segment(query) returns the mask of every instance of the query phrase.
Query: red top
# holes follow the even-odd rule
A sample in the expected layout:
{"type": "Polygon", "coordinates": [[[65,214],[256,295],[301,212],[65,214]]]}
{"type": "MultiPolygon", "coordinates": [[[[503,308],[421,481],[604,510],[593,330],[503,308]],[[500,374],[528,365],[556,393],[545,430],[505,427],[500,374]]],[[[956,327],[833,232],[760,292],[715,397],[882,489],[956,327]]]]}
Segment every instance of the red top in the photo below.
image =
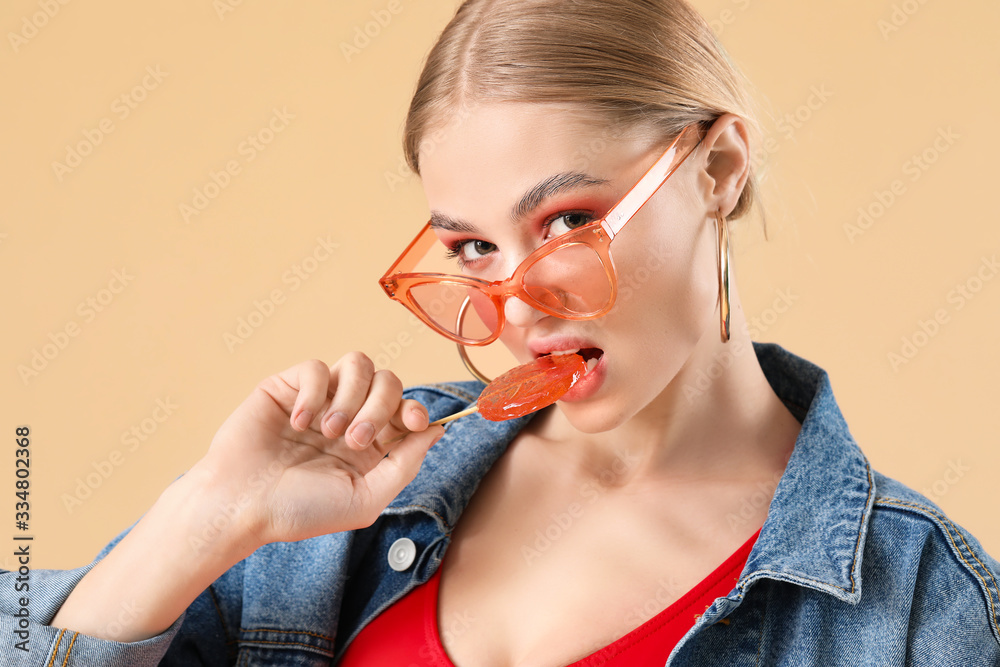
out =
{"type": "MultiPolygon", "coordinates": [[[[348,647],[340,667],[396,667],[403,665],[438,667],[454,667],[441,644],[437,623],[438,590],[441,570],[440,566],[430,579],[412,590],[366,625],[348,647]]],[[[693,626],[702,613],[719,597],[725,597],[734,587],[759,534],[759,529],[755,534],[702,581],[663,611],[612,643],[573,663],[570,667],[605,665],[636,667],[662,667],[674,646],[693,626]]]]}

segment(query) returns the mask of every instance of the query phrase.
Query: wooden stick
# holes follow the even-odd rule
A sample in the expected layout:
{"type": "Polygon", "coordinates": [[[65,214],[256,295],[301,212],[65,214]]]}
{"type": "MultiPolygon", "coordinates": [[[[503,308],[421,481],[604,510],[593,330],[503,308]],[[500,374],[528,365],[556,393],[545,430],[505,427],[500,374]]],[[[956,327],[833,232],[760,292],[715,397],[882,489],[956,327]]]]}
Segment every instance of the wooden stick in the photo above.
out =
{"type": "MultiPolygon", "coordinates": [[[[442,418],[430,423],[427,427],[443,424],[478,411],[478,405],[473,405],[472,407],[454,414],[442,418]]],[[[383,444],[386,445],[390,445],[398,442],[411,433],[407,432],[383,444]]]]}
{"type": "Polygon", "coordinates": [[[429,426],[438,425],[443,424],[478,411],[478,404],[467,409],[446,417],[437,420],[429,424],[429,426]]]}

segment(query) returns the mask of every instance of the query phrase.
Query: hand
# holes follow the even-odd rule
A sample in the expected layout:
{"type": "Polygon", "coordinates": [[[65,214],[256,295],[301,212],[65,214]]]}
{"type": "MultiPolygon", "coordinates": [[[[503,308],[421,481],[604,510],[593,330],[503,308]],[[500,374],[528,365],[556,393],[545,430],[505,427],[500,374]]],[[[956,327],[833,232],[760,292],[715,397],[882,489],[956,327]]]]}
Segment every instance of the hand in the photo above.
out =
{"type": "Polygon", "coordinates": [[[329,533],[368,526],[416,475],[427,451],[444,433],[443,426],[428,427],[427,409],[416,400],[402,400],[402,382],[390,370],[375,371],[372,361],[359,351],[345,355],[331,367],[319,360],[306,361],[262,381],[219,428],[205,457],[192,470],[214,488],[210,496],[237,532],[236,540],[255,547],[275,541],[295,541],[329,533]],[[404,434],[399,442],[389,442],[404,434]]]}

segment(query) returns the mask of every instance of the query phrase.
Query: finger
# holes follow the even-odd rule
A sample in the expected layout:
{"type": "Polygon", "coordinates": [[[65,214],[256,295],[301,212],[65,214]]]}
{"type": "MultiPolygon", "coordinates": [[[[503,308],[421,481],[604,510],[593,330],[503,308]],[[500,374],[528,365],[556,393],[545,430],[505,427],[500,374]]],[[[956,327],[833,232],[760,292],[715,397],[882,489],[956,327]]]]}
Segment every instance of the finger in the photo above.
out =
{"type": "Polygon", "coordinates": [[[429,419],[427,408],[418,401],[411,399],[401,401],[396,411],[392,416],[387,425],[378,434],[374,442],[374,446],[382,456],[386,455],[399,439],[402,434],[425,431],[429,424],[429,419]]]}
{"type": "Polygon", "coordinates": [[[412,433],[391,449],[365,477],[374,505],[379,508],[384,508],[415,478],[428,451],[444,434],[444,426],[437,425],[418,433],[412,433]]]}
{"type": "Polygon", "coordinates": [[[292,427],[299,431],[304,431],[309,428],[316,415],[320,414],[328,397],[328,391],[330,372],[329,366],[321,360],[314,359],[295,366],[280,375],[297,393],[295,402],[290,413],[290,422],[292,427]]]}
{"type": "Polygon", "coordinates": [[[349,427],[346,434],[348,443],[360,448],[366,447],[374,440],[376,435],[387,425],[401,403],[403,387],[399,378],[389,370],[379,370],[373,377],[368,397],[349,427]]]}
{"type": "Polygon", "coordinates": [[[410,431],[420,432],[426,429],[429,423],[429,418],[427,408],[418,401],[411,399],[406,399],[401,402],[397,410],[390,420],[389,425],[399,433],[410,431]]]}
{"type": "Polygon", "coordinates": [[[341,358],[330,370],[328,385],[334,389],[333,400],[322,420],[322,433],[327,437],[333,439],[344,435],[368,396],[375,371],[374,365],[370,358],[360,352],[352,352],[341,358]]]}

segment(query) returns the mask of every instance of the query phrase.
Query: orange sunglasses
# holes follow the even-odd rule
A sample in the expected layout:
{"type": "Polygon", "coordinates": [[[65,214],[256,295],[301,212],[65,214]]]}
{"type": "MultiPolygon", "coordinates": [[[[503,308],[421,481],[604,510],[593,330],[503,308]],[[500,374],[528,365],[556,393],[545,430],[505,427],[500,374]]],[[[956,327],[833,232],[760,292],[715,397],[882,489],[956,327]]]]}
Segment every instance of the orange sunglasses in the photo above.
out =
{"type": "Polygon", "coordinates": [[[569,320],[586,320],[601,317],[613,307],[617,294],[617,277],[610,249],[611,241],[700,144],[701,139],[678,160],[678,147],[684,137],[697,130],[695,124],[684,128],[662,155],[604,217],[551,239],[534,250],[506,280],[489,282],[474,277],[445,273],[452,264],[445,262],[443,257],[431,259],[431,263],[442,272],[413,272],[418,264],[426,260],[437,238],[429,221],[379,281],[388,296],[406,307],[422,321],[443,336],[462,345],[483,346],[499,338],[505,322],[504,303],[512,296],[547,314],[569,320]]]}

